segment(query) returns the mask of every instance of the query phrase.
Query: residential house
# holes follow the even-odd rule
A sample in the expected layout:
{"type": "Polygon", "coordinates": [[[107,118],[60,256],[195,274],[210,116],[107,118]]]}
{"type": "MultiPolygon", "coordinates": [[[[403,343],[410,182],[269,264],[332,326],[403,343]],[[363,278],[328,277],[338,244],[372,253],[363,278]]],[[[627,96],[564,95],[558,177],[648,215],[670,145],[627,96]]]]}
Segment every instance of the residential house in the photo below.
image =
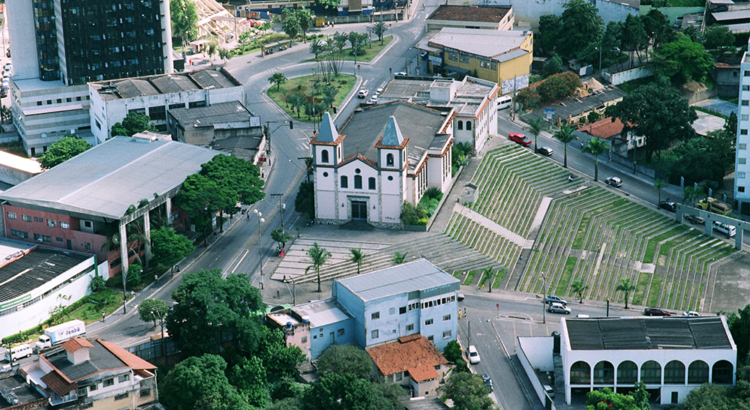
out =
{"type": "Polygon", "coordinates": [[[645,147],[646,141],[644,136],[635,136],[633,131],[628,131],[624,137],[622,133],[624,126],[619,118],[605,118],[596,122],[587,125],[578,129],[579,140],[584,143],[589,139],[593,137],[602,139],[609,144],[611,153],[623,156],[627,156],[630,149],[645,147]]]}
{"type": "Polygon", "coordinates": [[[452,5],[442,4],[428,16],[425,22],[425,31],[438,30],[442,28],[449,27],[477,29],[502,30],[512,30],[514,25],[514,15],[512,6],[476,6],[452,5]]]}
{"type": "Polygon", "coordinates": [[[316,223],[341,224],[354,220],[366,222],[379,227],[402,228],[400,219],[402,204],[406,201],[416,205],[428,188],[434,187],[446,193],[452,183],[451,166],[451,147],[454,141],[452,123],[453,109],[437,110],[399,101],[364,108],[353,113],[339,134],[328,112],[324,114],[320,130],[311,140],[315,191],[316,223]]]}
{"type": "Polygon", "coordinates": [[[448,362],[438,349],[422,335],[415,334],[408,336],[404,336],[395,341],[367,348],[367,352],[377,367],[379,378],[384,381],[399,384],[407,388],[413,397],[428,396],[435,396],[439,394],[438,388],[445,375],[449,370],[448,362]]]}

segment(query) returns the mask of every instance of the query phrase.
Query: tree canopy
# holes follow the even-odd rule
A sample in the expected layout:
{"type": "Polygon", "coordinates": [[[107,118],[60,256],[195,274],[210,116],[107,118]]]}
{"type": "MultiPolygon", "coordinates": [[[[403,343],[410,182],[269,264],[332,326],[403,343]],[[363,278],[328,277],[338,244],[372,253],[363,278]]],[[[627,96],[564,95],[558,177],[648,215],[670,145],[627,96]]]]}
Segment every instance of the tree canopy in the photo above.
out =
{"type": "Polygon", "coordinates": [[[652,67],[657,75],[662,75],[676,81],[683,83],[691,81],[703,81],[706,77],[709,71],[714,68],[714,63],[710,54],[705,51],[703,45],[690,39],[689,37],[681,33],[677,33],[674,40],[661,46],[654,53],[652,61],[652,67]]]}
{"type": "Polygon", "coordinates": [[[186,41],[194,39],[198,37],[198,31],[197,27],[199,19],[197,6],[193,0],[170,0],[170,13],[172,25],[172,33],[186,41]]]}
{"type": "Polygon", "coordinates": [[[78,137],[72,136],[66,136],[50,145],[46,151],[39,157],[39,161],[42,168],[46,169],[50,169],[87,150],[92,147],[91,144],[78,137]]]}
{"type": "Polygon", "coordinates": [[[192,242],[186,236],[177,233],[174,229],[163,226],[156,230],[151,230],[152,251],[154,258],[162,260],[166,263],[170,264],[181,260],[194,251],[195,248],[192,242]]]}
{"type": "Polygon", "coordinates": [[[651,410],[648,400],[649,394],[645,388],[645,384],[641,383],[636,383],[635,390],[626,395],[615,393],[609,388],[605,388],[601,390],[594,390],[586,394],[586,410],[651,410]]]}
{"type": "Polygon", "coordinates": [[[453,399],[454,409],[459,410],[488,410],[496,408],[493,401],[488,395],[489,392],[480,376],[472,373],[465,373],[461,373],[453,374],[440,389],[445,398],[453,399]]]}
{"type": "Polygon", "coordinates": [[[252,410],[246,400],[229,382],[225,374],[227,364],[222,357],[209,354],[199,357],[190,357],[180,363],[167,375],[165,380],[160,386],[160,401],[170,409],[177,410],[209,409],[214,410],[252,410]]]}
{"type": "Polygon", "coordinates": [[[604,22],[600,16],[597,8],[591,2],[583,0],[570,0],[563,5],[565,9],[562,14],[561,18],[562,22],[562,32],[565,35],[559,36],[559,52],[564,56],[570,59],[575,58],[580,58],[583,51],[590,45],[598,45],[602,35],[604,27],[604,22]]]}
{"type": "Polygon", "coordinates": [[[330,347],[323,352],[318,360],[318,369],[321,374],[337,374],[343,376],[350,373],[360,379],[371,380],[374,375],[374,370],[372,361],[369,355],[363,350],[355,346],[340,346],[336,345],[330,347]]]}
{"type": "Polygon", "coordinates": [[[575,74],[571,72],[565,72],[563,73],[553,74],[542,82],[537,88],[537,92],[543,101],[561,100],[569,97],[573,95],[576,89],[580,87],[581,83],[579,77],[575,74]]]}
{"type": "Polygon", "coordinates": [[[124,118],[122,122],[118,122],[114,124],[110,133],[112,137],[119,136],[124,136],[131,137],[135,134],[145,131],[156,131],[156,128],[151,124],[150,119],[147,115],[139,113],[131,112],[124,118]]]}
{"type": "Polygon", "coordinates": [[[266,309],[258,289],[252,286],[248,274],[231,274],[224,280],[220,269],[214,269],[185,274],[182,282],[172,294],[172,298],[176,303],[167,317],[166,323],[170,335],[180,346],[183,353],[188,356],[200,355],[204,353],[218,353],[223,334],[229,333],[241,343],[241,349],[245,351],[254,351],[259,339],[259,330],[260,322],[257,316],[250,313],[266,309]]]}
{"type": "Polygon", "coordinates": [[[731,30],[727,26],[721,25],[712,25],[706,29],[703,35],[703,43],[706,49],[715,49],[728,47],[732,47],[735,41],[735,37],[731,30]]]}
{"type": "Polygon", "coordinates": [[[145,322],[151,322],[155,325],[163,320],[166,316],[169,310],[169,308],[164,301],[157,299],[147,299],[138,304],[138,311],[140,319],[145,322]]]}

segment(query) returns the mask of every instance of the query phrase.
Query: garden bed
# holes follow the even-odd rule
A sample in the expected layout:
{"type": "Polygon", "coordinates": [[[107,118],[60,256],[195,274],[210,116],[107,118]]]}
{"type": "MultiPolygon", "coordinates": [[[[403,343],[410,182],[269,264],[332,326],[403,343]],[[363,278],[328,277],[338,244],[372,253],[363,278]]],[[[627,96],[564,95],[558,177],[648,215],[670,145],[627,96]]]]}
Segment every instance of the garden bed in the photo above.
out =
{"type": "MultiPolygon", "coordinates": [[[[286,96],[297,93],[301,93],[309,99],[312,85],[311,81],[317,76],[309,75],[289,79],[279,87],[273,84],[267,91],[267,95],[288,114],[298,121],[307,122],[320,121],[320,115],[314,118],[307,115],[304,109],[300,109],[299,115],[286,103],[286,96]]],[[[338,89],[338,90],[332,106],[339,106],[351,91],[356,82],[356,77],[351,75],[346,75],[340,74],[330,83],[338,89]]],[[[322,85],[316,87],[315,99],[316,103],[322,101],[323,96],[322,85]]]]}

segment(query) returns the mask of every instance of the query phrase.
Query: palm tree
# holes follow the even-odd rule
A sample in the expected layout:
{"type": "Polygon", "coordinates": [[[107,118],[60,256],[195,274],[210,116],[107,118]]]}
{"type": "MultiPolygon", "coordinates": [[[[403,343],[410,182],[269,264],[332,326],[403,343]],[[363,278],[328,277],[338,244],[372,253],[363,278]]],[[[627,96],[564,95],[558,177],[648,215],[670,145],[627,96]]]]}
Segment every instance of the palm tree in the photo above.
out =
{"type": "Polygon", "coordinates": [[[537,140],[538,135],[544,130],[546,129],[546,125],[544,121],[543,117],[540,116],[528,122],[528,126],[525,128],[528,132],[534,135],[535,153],[538,149],[537,140]]]}
{"type": "Polygon", "coordinates": [[[573,130],[566,122],[558,131],[552,136],[564,144],[564,167],[567,168],[567,147],[569,143],[578,139],[578,137],[573,134],[573,130]]]}
{"type": "Polygon", "coordinates": [[[571,289],[577,296],[578,294],[579,301],[582,305],[582,300],[583,294],[585,291],[589,289],[589,285],[584,284],[582,280],[578,279],[580,280],[574,280],[571,284],[571,289]]]}
{"type": "Polygon", "coordinates": [[[305,270],[305,274],[311,269],[315,269],[317,276],[318,292],[321,292],[321,286],[320,269],[325,263],[332,255],[324,248],[320,248],[316,241],[313,246],[307,251],[307,255],[311,260],[312,265],[308,266],[305,270]]]}
{"type": "Polygon", "coordinates": [[[279,72],[277,72],[272,75],[272,76],[268,78],[268,81],[272,84],[278,85],[277,86],[277,91],[281,90],[280,89],[280,85],[281,85],[287,82],[287,79],[283,73],[279,72]]]}
{"type": "Polygon", "coordinates": [[[371,256],[370,255],[363,253],[361,248],[351,248],[350,251],[352,255],[350,262],[356,263],[357,267],[357,274],[359,275],[360,273],[361,265],[367,257],[371,256]]]}
{"type": "Polygon", "coordinates": [[[590,153],[594,156],[595,162],[595,177],[594,181],[598,181],[598,159],[600,155],[610,149],[608,144],[603,140],[599,138],[591,138],[583,148],[582,152],[586,153],[590,153]]]}
{"type": "Polygon", "coordinates": [[[616,287],[615,291],[621,291],[625,293],[625,309],[628,309],[628,301],[629,293],[635,290],[635,285],[631,284],[630,279],[624,278],[620,278],[620,284],[616,287]]]}
{"type": "Polygon", "coordinates": [[[388,27],[383,21],[379,21],[373,26],[372,30],[375,35],[377,35],[381,43],[381,47],[383,44],[383,38],[385,33],[388,28],[388,27]]]}
{"type": "Polygon", "coordinates": [[[656,189],[658,193],[658,200],[657,207],[661,202],[661,193],[662,189],[666,187],[667,185],[665,181],[660,179],[657,179],[654,184],[654,189],[656,189]]]}
{"type": "Polygon", "coordinates": [[[485,283],[488,283],[489,291],[491,294],[492,284],[491,280],[493,272],[493,271],[492,267],[488,267],[484,269],[483,268],[482,276],[488,279],[485,279],[485,283]]]}
{"type": "Polygon", "coordinates": [[[404,263],[405,260],[408,253],[409,252],[406,252],[402,254],[399,252],[395,252],[395,253],[392,259],[392,262],[396,265],[404,263]]]}

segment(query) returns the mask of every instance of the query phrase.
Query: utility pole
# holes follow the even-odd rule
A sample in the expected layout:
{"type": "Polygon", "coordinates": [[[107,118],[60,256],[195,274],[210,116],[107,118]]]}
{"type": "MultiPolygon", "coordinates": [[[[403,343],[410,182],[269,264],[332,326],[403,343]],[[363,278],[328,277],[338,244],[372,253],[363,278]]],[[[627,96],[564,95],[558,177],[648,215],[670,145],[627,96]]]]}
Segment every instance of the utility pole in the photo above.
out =
{"type": "Polygon", "coordinates": [[[259,262],[260,284],[261,290],[264,288],[263,283],[263,276],[262,267],[263,269],[262,257],[261,234],[262,234],[261,230],[262,224],[266,221],[262,217],[262,213],[256,209],[252,210],[258,217],[258,223],[259,221],[258,230],[258,244],[259,262]]]}
{"type": "Polygon", "coordinates": [[[543,314],[543,324],[546,324],[546,277],[544,273],[542,271],[541,275],[543,283],[543,302],[542,300],[543,306],[542,312],[543,314]]]}
{"type": "Polygon", "coordinates": [[[468,321],[468,344],[471,345],[471,323],[472,322],[468,321]]]}

